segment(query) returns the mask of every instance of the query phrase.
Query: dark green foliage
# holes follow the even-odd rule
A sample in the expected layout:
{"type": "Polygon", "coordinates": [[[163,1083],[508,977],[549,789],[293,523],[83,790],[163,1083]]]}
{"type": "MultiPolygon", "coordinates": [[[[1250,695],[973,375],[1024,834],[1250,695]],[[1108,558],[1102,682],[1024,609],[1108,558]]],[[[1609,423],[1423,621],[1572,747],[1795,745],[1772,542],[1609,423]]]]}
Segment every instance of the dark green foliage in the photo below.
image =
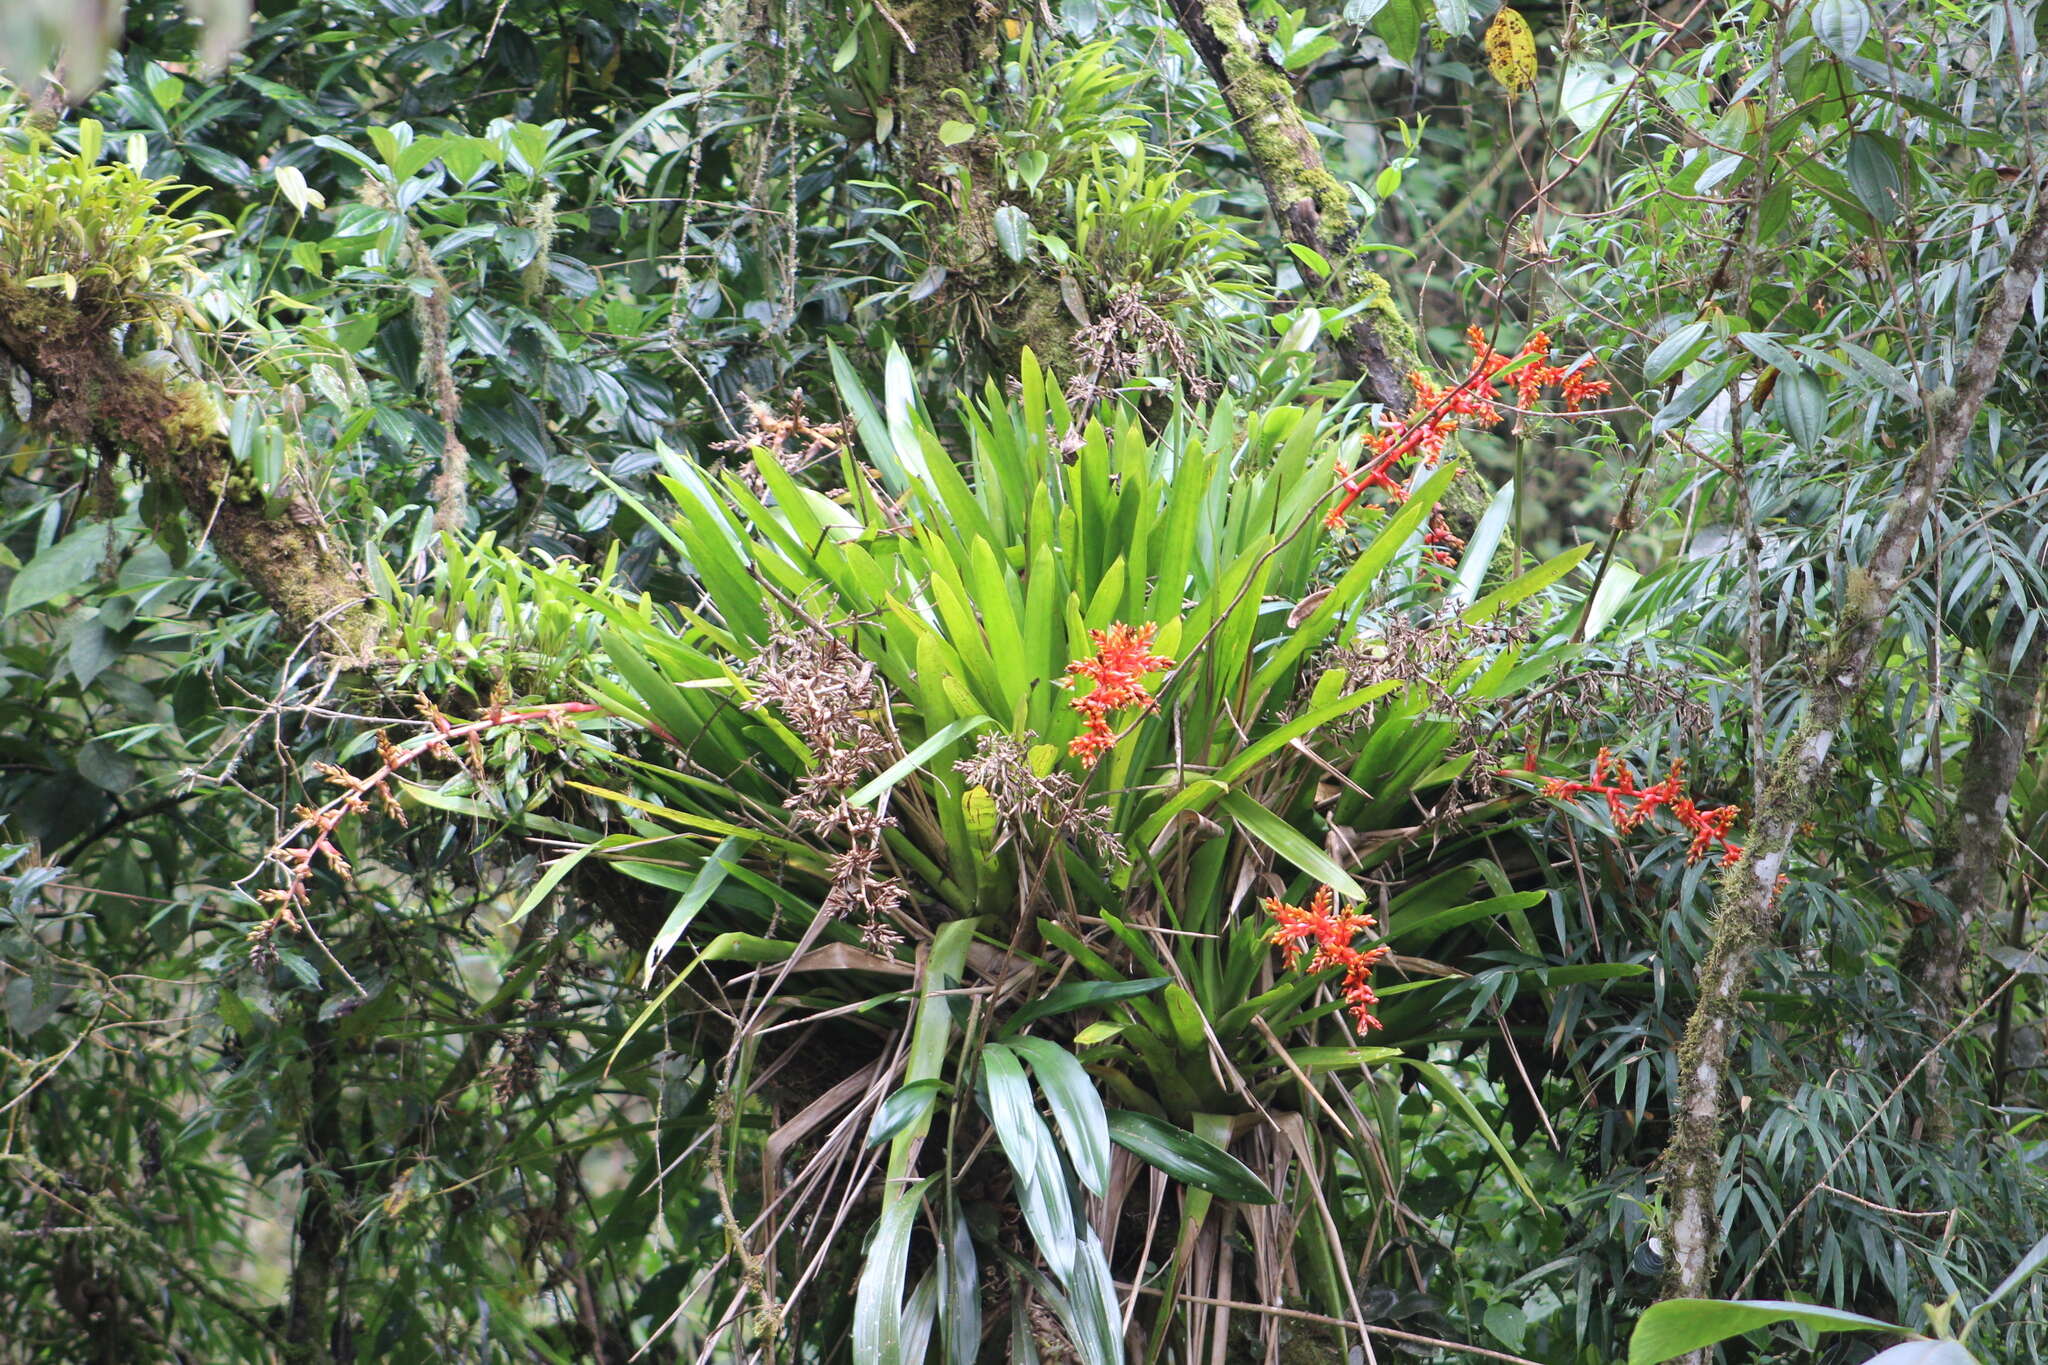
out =
{"type": "MultiPolygon", "coordinates": [[[[1484,75],[1484,12],[1458,1],[1225,6],[1242,98],[1297,103],[1328,173],[1300,192],[1342,250],[1288,215],[1173,10],[1087,0],[1052,6],[367,0],[258,4],[241,55],[210,77],[181,8],[135,4],[97,92],[75,113],[18,97],[0,113],[0,333],[15,339],[0,446],[0,1365],[83,1360],[1340,1360],[1369,1325],[1522,1360],[1617,1360],[1658,1289],[1677,1049],[1711,942],[1715,876],[1663,817],[1618,831],[1598,798],[1543,799],[1607,745],[1648,782],[1682,758],[1690,798],[1749,807],[1793,734],[1816,636],[1839,614],[2039,181],[2029,13],[1835,0],[1666,23],[1536,11],[1538,87],[1510,100],[1484,75]],[[1346,366],[1366,311],[1440,380],[1465,373],[1473,324],[1504,354],[1535,330],[1615,386],[1599,412],[1462,430],[1447,474],[1401,465],[1414,498],[1330,535],[1319,521],[1385,416],[1346,366]],[[1380,920],[1379,1028],[1361,1037],[1330,973],[1286,968],[1265,898],[1303,907],[1323,883],[1380,920]],[[1084,769],[1067,668],[1114,624],[1155,626],[1154,710],[1119,708],[1106,757],[1084,769]],[[236,551],[228,512],[333,556],[279,561],[288,601],[236,551]],[[364,598],[362,648],[338,660],[305,633],[326,602],[364,598]],[[217,506],[150,451],[197,448],[222,465],[217,506]],[[179,401],[101,409],[122,375],[179,401]]],[[[1935,513],[1756,954],[1723,1112],[1719,1294],[1805,1301],[1936,1334],[1973,1312],[1979,1359],[2037,1359],[2048,1314],[2031,1273],[1996,1291],[2042,1234],[2039,942],[2048,787],[2037,712],[1998,814],[1998,894],[1960,903],[1954,873],[1993,669],[2023,670],[2048,604],[2039,320],[2027,317],[1935,513]]],[[[1885,1338],[1763,1325],[1726,1359],[1862,1361],[1885,1338]]]]}

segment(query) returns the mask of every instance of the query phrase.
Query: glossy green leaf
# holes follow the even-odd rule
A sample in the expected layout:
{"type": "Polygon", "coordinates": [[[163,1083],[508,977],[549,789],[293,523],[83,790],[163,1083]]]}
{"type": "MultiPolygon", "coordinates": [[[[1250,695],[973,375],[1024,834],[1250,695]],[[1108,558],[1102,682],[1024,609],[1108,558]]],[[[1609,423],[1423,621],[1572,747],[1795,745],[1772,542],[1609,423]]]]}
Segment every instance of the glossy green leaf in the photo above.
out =
{"type": "Polygon", "coordinates": [[[1010,1033],[1037,1019],[1078,1009],[1103,1006],[1118,1001],[1150,994],[1168,983],[1168,977],[1152,977],[1121,981],[1068,982],[1056,987],[1039,999],[1026,1004],[1006,1021],[1005,1032],[1010,1033]]]}
{"type": "Polygon", "coordinates": [[[1007,1045],[992,1043],[981,1050],[980,1060],[992,1125],[1013,1172],[1018,1199],[1027,1225],[1040,1252],[1055,1276],[1065,1283],[1072,1271],[1076,1249],[1072,1208],[1062,1179],[1058,1178],[1057,1147],[1032,1098],[1031,1087],[1016,1053],[1007,1045]]]}
{"type": "Polygon", "coordinates": [[[1106,1197],[1109,1174],[1109,1141],[1105,1110],[1092,1080],[1073,1055],[1050,1041],[1022,1036],[1008,1044],[1026,1061],[1048,1103],[1072,1164],[1084,1187],[1098,1197],[1106,1197]]]}
{"type": "Polygon", "coordinates": [[[1703,348],[1709,338],[1710,324],[1707,319],[1699,319],[1676,328],[1662,339],[1651,351],[1644,361],[1643,376],[1646,383],[1660,383],[1678,370],[1703,348]]]}
{"type": "Polygon", "coordinates": [[[939,1095],[952,1089],[947,1083],[936,1079],[924,1079],[906,1083],[888,1096],[877,1109],[871,1121],[866,1140],[869,1145],[875,1145],[892,1139],[929,1114],[939,1095]]]}
{"type": "Polygon", "coordinates": [[[1780,1322],[1795,1322],[1817,1331],[1904,1331],[1881,1320],[1819,1306],[1778,1301],[1683,1299],[1671,1299],[1650,1306],[1638,1321],[1629,1341],[1628,1365],[1658,1365],[1698,1349],[1780,1322]]]}
{"type": "Polygon", "coordinates": [[[856,1359],[880,1365],[904,1365],[901,1347],[904,1283],[907,1276],[910,1242],[922,1205],[923,1195],[938,1177],[931,1176],[917,1182],[884,1211],[866,1253],[866,1261],[856,1285],[852,1326],[852,1345],[856,1359]]]}
{"type": "Polygon", "coordinates": [[[1225,1150],[1192,1133],[1144,1113],[1120,1109],[1108,1111],[1107,1120],[1111,1140],[1153,1166],[1185,1184],[1242,1203],[1261,1205],[1275,1202],[1274,1196],[1252,1171],[1225,1150]]]}

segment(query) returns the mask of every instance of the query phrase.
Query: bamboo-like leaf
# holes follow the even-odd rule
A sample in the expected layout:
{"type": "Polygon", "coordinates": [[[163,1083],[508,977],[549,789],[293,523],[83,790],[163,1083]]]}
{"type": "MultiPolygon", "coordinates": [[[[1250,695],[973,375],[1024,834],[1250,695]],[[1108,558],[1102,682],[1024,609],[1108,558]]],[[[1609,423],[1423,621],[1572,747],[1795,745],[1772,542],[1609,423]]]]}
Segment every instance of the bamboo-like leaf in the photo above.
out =
{"type": "Polygon", "coordinates": [[[1964,1336],[1984,1314],[2040,1269],[2044,1263],[2048,1263],[2048,1236],[2043,1236],[2026,1254],[1971,1314],[1964,1330],[1964,1336]]]}

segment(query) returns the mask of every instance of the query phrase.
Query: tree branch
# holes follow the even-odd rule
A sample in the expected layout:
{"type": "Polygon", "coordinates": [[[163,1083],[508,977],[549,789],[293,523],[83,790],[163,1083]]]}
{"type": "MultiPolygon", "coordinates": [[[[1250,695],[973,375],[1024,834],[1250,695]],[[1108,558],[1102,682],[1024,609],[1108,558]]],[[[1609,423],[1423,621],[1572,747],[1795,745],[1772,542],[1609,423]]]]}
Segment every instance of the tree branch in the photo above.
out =
{"type": "Polygon", "coordinates": [[[104,326],[86,310],[48,290],[33,290],[0,276],[0,353],[48,394],[45,422],[60,434],[82,444],[101,442],[131,453],[152,476],[176,489],[224,560],[268,602],[290,632],[319,635],[330,652],[345,658],[365,657],[379,625],[379,613],[348,562],[329,546],[319,525],[303,525],[284,510],[272,513],[235,458],[209,401],[196,385],[172,381],[121,356],[104,326]]]}
{"type": "Polygon", "coordinates": [[[1305,122],[1287,75],[1265,58],[1263,41],[1248,23],[1239,0],[1171,0],[1176,21],[1216,80],[1285,239],[1321,255],[1332,267],[1323,291],[1341,305],[1365,305],[1333,339],[1347,372],[1366,378],[1376,399],[1397,414],[1409,409],[1408,375],[1420,368],[1413,328],[1394,302],[1389,284],[1354,251],[1360,229],[1348,190],[1327,169],[1318,141],[1305,122]]]}
{"type": "MultiPolygon", "coordinates": [[[[1969,945],[1976,932],[2000,913],[2005,899],[2009,800],[2035,729],[2044,670],[2048,663],[2048,633],[2036,631],[2023,652],[2015,648],[2023,614],[2015,610],[2008,618],[1988,654],[1978,705],[1971,719],[1971,738],[1963,756],[1954,806],[1938,846],[1937,871],[1945,904],[1936,904],[1925,923],[1915,926],[1908,940],[1901,969],[1922,988],[1921,1008],[1933,1035],[1946,1031],[1956,1012],[1969,945]]],[[[1942,1084],[1943,1058],[1937,1055],[1929,1065],[1920,1135],[1925,1140],[1946,1141],[1951,1132],[1942,1084]]]]}

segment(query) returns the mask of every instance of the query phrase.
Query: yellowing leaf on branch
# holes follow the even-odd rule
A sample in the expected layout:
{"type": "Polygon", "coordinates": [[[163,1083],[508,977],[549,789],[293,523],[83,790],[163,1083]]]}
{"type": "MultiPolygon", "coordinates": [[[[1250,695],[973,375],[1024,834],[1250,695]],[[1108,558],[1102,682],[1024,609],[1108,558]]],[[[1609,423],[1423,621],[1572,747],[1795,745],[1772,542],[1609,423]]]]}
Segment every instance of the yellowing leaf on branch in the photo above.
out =
{"type": "Polygon", "coordinates": [[[1512,94],[1532,85],[1537,72],[1537,62],[1533,34],[1527,21],[1514,9],[1502,7],[1489,25],[1483,39],[1491,72],[1496,80],[1512,94]]]}

